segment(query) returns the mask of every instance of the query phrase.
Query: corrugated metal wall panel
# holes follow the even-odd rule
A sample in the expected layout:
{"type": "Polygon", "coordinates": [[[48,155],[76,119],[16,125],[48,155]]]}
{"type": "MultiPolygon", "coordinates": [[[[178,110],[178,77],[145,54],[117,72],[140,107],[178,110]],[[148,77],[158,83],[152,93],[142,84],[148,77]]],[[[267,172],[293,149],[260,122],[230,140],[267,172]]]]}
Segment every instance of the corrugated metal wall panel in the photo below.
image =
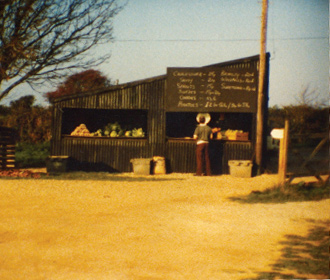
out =
{"type": "Polygon", "coordinates": [[[166,157],[168,160],[168,169],[172,172],[183,172],[194,173],[196,169],[196,164],[195,149],[196,145],[195,141],[168,141],[166,145],[166,157]]]}
{"type": "Polygon", "coordinates": [[[88,169],[96,171],[106,170],[107,171],[128,172],[132,171],[130,160],[134,158],[147,158],[151,157],[148,150],[148,144],[145,139],[137,140],[126,140],[120,139],[116,140],[104,139],[82,138],[73,138],[65,137],[61,142],[63,148],[60,153],[63,155],[68,155],[71,159],[71,167],[74,169],[81,169],[83,170],[88,169]]]}
{"type": "Polygon", "coordinates": [[[229,160],[252,160],[253,154],[253,147],[251,142],[226,142],[225,144],[224,142],[223,154],[224,152],[223,161],[223,173],[225,174],[229,174],[229,170],[228,163],[229,160]]]}
{"type": "MultiPolygon", "coordinates": [[[[196,141],[191,141],[169,140],[166,145],[166,157],[167,157],[170,169],[173,172],[181,172],[196,173],[196,141]]],[[[226,157],[226,151],[224,151],[224,147],[225,142],[221,141],[211,141],[209,148],[212,173],[213,175],[226,173],[226,169],[223,169],[223,163],[222,161],[223,157],[226,157]]]]}

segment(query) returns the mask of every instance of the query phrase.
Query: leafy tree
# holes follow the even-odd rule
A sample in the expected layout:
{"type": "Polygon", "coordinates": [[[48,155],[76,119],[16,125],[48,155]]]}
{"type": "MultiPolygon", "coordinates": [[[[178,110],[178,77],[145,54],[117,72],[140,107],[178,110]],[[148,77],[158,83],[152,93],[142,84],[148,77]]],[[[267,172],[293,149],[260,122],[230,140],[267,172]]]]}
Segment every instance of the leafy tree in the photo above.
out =
{"type": "Polygon", "coordinates": [[[35,86],[46,81],[56,81],[71,74],[73,70],[90,68],[103,62],[109,58],[111,54],[97,53],[91,54],[91,50],[98,44],[113,42],[113,19],[124,7],[118,3],[119,0],[68,0],[64,1],[58,0],[0,0],[0,87],[4,88],[0,94],[0,100],[7,96],[13,88],[25,82],[31,86],[35,86]]]}
{"type": "Polygon", "coordinates": [[[47,97],[49,101],[53,98],[68,95],[74,94],[82,92],[104,88],[110,85],[110,81],[106,77],[102,75],[100,71],[95,70],[91,69],[69,76],[63,83],[59,85],[55,91],[50,92],[46,93],[46,97],[47,97]]]}
{"type": "Polygon", "coordinates": [[[305,134],[318,132],[322,132],[326,131],[327,126],[325,121],[327,120],[326,109],[315,108],[311,106],[305,105],[300,105],[294,106],[290,106],[286,106],[283,108],[286,116],[290,122],[291,131],[296,134],[305,134]]]}
{"type": "Polygon", "coordinates": [[[327,131],[329,124],[329,108],[315,108],[311,106],[295,105],[291,105],[289,106],[285,106],[281,108],[275,106],[268,109],[269,120],[271,128],[279,128],[284,127],[284,122],[286,118],[289,119],[290,125],[290,132],[297,134],[306,134],[310,133],[323,132],[327,131]]]}
{"type": "Polygon", "coordinates": [[[277,128],[284,127],[284,123],[285,119],[288,119],[290,123],[290,133],[295,134],[303,135],[307,135],[311,133],[326,132],[329,126],[329,105],[324,100],[320,100],[320,95],[317,91],[309,89],[307,86],[303,91],[299,93],[296,104],[292,105],[285,106],[281,108],[276,106],[269,108],[268,113],[269,117],[270,129],[277,127],[277,128]]]}
{"type": "Polygon", "coordinates": [[[0,105],[0,126],[4,126],[7,118],[9,116],[10,112],[10,111],[9,107],[8,107],[4,105],[0,105]]]}
{"type": "Polygon", "coordinates": [[[18,131],[19,137],[19,141],[24,142],[37,143],[47,141],[49,141],[51,136],[50,132],[51,124],[51,112],[49,108],[45,108],[40,106],[33,106],[34,100],[35,102],[35,97],[31,95],[25,96],[15,101],[11,102],[9,108],[10,112],[3,121],[6,126],[14,128],[18,131]]]}

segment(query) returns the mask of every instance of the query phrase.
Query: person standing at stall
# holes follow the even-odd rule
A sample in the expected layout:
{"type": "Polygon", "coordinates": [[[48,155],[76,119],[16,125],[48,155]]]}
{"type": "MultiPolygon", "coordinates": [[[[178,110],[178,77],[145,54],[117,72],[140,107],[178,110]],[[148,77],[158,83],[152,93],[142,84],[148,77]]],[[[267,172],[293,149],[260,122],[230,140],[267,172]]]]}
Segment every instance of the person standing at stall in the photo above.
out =
{"type": "Polygon", "coordinates": [[[196,160],[197,164],[196,175],[201,176],[203,175],[203,171],[205,168],[205,173],[207,176],[211,176],[211,166],[209,154],[209,140],[213,138],[213,132],[219,131],[219,129],[212,130],[207,124],[210,120],[210,115],[208,114],[202,115],[204,114],[198,114],[197,119],[199,123],[194,132],[193,138],[197,140],[196,151],[196,160]]]}

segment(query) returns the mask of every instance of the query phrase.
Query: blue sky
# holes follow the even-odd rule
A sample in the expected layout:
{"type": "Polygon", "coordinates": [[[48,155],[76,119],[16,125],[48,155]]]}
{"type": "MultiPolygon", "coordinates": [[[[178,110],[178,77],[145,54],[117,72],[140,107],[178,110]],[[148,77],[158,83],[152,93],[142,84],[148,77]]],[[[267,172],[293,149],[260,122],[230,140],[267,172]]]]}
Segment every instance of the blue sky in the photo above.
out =
{"type": "MultiPolygon", "coordinates": [[[[111,57],[109,61],[98,68],[108,77],[123,83],[165,74],[167,67],[197,67],[241,58],[256,55],[260,53],[261,0],[130,0],[125,8],[114,20],[114,29],[115,43],[99,47],[96,51],[111,53],[111,57]]],[[[300,93],[307,87],[320,95],[320,99],[328,99],[329,89],[329,4],[328,0],[269,0],[268,19],[267,50],[271,55],[270,67],[269,104],[282,106],[296,103],[300,93]]],[[[37,100],[42,101],[42,93],[37,100]]],[[[18,93],[13,96],[20,97],[18,93]]]]}

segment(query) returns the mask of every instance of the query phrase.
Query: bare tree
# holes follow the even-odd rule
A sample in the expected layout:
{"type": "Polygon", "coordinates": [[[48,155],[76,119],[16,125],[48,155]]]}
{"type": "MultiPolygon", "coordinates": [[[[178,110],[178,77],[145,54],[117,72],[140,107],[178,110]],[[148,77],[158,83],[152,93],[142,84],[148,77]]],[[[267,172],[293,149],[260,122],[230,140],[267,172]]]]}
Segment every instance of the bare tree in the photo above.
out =
{"type": "Polygon", "coordinates": [[[98,44],[113,42],[113,18],[122,10],[123,6],[115,0],[0,0],[0,87],[6,86],[0,93],[0,100],[7,96],[13,88],[25,82],[33,87],[46,81],[57,80],[72,74],[72,70],[78,70],[87,69],[98,65],[109,58],[110,54],[99,53],[91,54],[91,50],[98,44]]]}
{"type": "Polygon", "coordinates": [[[323,97],[316,89],[310,89],[309,85],[308,87],[307,85],[299,94],[298,98],[295,98],[298,106],[303,106],[316,108],[329,106],[329,102],[327,102],[327,98],[323,97]]]}

